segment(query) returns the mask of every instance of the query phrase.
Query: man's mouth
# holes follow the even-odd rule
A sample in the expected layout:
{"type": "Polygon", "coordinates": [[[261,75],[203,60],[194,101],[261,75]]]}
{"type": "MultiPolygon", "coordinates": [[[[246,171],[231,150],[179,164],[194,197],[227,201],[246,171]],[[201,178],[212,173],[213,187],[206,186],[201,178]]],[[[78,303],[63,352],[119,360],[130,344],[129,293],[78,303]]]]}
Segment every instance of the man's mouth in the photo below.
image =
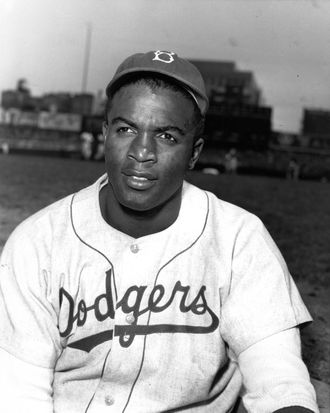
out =
{"type": "Polygon", "coordinates": [[[140,190],[144,190],[148,189],[154,185],[156,180],[156,177],[152,174],[150,172],[144,171],[128,170],[124,170],[123,172],[127,185],[133,189],[140,190]]]}
{"type": "Polygon", "coordinates": [[[129,176],[133,176],[137,178],[141,178],[149,180],[155,180],[156,178],[156,176],[152,173],[146,170],[142,171],[143,170],[129,169],[124,169],[123,172],[124,175],[129,176]]]}

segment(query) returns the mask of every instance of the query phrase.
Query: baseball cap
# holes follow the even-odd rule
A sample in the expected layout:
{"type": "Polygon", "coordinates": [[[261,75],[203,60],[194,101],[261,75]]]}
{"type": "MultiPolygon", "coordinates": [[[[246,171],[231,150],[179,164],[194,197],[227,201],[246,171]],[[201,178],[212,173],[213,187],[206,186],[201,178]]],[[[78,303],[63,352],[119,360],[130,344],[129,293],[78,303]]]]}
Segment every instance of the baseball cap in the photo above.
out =
{"type": "Polygon", "coordinates": [[[187,60],[179,57],[176,53],[172,52],[156,50],[158,51],[150,51],[146,53],[138,53],[130,56],[123,61],[119,66],[114,76],[106,88],[106,95],[109,96],[119,83],[119,80],[123,81],[125,77],[127,77],[132,74],[141,72],[158,73],[174,80],[189,93],[192,97],[203,115],[206,113],[209,103],[205,88],[204,81],[201,74],[197,68],[187,60]]]}

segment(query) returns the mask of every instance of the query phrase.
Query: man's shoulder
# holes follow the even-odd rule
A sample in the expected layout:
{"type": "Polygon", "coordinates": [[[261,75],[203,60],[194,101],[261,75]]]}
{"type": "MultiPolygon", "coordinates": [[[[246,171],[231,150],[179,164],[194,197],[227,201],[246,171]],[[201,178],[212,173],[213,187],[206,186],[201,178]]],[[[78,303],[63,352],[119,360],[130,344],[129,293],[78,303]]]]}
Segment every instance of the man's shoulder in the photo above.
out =
{"type": "Polygon", "coordinates": [[[206,197],[208,203],[208,207],[209,221],[219,221],[223,224],[227,222],[230,225],[240,226],[241,224],[254,226],[262,228],[262,223],[259,217],[258,217],[253,213],[247,210],[242,207],[227,201],[223,199],[218,197],[217,195],[210,191],[202,189],[190,183],[186,183],[185,188],[186,192],[190,191],[191,199],[195,199],[198,203],[202,198],[202,193],[204,193],[206,197]]]}
{"type": "Polygon", "coordinates": [[[91,185],[86,187],[75,193],[70,194],[56,201],[36,212],[28,217],[17,226],[10,236],[10,240],[14,241],[18,241],[21,239],[36,239],[40,237],[46,238],[48,233],[50,237],[54,233],[58,232],[58,233],[70,227],[71,204],[76,194],[79,194],[79,198],[84,199],[93,197],[95,191],[94,191],[97,182],[91,185]]]}
{"type": "Polygon", "coordinates": [[[73,194],[70,194],[44,207],[38,211],[34,213],[25,219],[16,229],[27,230],[31,227],[35,229],[41,227],[43,222],[50,220],[57,220],[62,218],[67,213],[71,198],[72,198],[73,194]]]}

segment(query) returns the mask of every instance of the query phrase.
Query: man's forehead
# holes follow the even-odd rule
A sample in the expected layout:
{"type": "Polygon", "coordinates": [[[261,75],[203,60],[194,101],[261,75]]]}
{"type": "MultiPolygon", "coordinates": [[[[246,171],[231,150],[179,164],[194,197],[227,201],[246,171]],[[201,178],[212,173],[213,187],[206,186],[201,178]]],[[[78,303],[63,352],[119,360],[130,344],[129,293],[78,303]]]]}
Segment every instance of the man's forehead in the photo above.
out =
{"type": "Polygon", "coordinates": [[[173,91],[164,89],[156,90],[152,90],[141,85],[129,85],[123,88],[114,96],[108,116],[109,123],[113,123],[119,121],[125,121],[128,123],[139,125],[149,125],[156,128],[176,128],[182,130],[190,128],[193,118],[194,110],[193,103],[185,101],[184,97],[173,91]]]}
{"type": "Polygon", "coordinates": [[[152,87],[146,83],[141,82],[137,83],[132,83],[123,85],[115,94],[112,100],[112,106],[117,106],[115,105],[123,102],[123,101],[127,102],[132,103],[143,100],[162,106],[163,101],[167,103],[167,105],[171,102],[171,106],[166,106],[170,109],[173,104],[173,106],[180,105],[184,102],[186,108],[190,108],[189,112],[193,110],[194,105],[192,101],[179,91],[177,90],[161,86],[157,87],[152,87]]]}

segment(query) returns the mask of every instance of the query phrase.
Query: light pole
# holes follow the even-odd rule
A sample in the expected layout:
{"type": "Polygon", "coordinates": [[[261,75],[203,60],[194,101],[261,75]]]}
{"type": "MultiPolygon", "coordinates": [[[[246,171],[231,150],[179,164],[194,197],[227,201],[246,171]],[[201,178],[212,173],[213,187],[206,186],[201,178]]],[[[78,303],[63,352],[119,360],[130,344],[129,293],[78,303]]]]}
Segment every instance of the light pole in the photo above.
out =
{"type": "Polygon", "coordinates": [[[86,32],[85,48],[84,55],[83,71],[82,76],[82,87],[81,89],[82,93],[85,93],[87,88],[88,74],[89,64],[90,54],[91,44],[92,26],[90,22],[87,23],[86,32]]]}

